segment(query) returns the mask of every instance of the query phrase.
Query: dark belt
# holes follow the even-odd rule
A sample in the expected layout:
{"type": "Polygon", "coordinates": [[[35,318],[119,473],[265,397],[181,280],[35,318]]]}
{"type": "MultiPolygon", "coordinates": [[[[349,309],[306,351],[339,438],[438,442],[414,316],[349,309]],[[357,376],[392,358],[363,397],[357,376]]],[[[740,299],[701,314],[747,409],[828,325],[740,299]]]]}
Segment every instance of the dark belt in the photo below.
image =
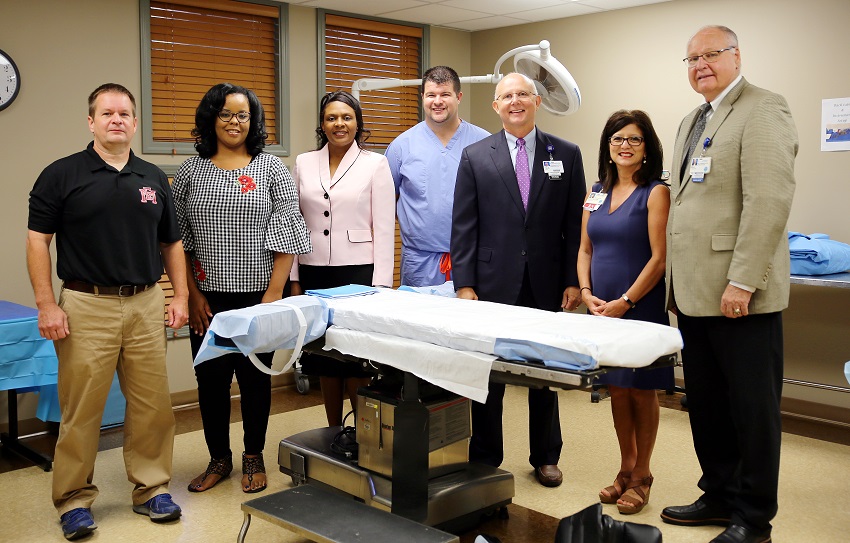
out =
{"type": "Polygon", "coordinates": [[[157,283],[155,282],[145,285],[100,286],[76,280],[71,280],[63,282],[63,288],[75,291],[99,295],[105,295],[127,297],[141,293],[155,286],[157,283]]]}

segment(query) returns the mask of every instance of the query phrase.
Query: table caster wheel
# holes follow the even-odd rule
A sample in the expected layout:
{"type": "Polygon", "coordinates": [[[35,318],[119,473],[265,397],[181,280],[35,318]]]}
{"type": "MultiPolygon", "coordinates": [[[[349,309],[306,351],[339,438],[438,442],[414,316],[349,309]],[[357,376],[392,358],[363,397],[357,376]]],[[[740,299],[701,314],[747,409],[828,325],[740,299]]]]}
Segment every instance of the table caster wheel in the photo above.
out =
{"type": "Polygon", "coordinates": [[[309,392],[310,386],[309,377],[301,373],[300,370],[295,370],[294,373],[296,388],[300,394],[305,395],[309,392]]]}

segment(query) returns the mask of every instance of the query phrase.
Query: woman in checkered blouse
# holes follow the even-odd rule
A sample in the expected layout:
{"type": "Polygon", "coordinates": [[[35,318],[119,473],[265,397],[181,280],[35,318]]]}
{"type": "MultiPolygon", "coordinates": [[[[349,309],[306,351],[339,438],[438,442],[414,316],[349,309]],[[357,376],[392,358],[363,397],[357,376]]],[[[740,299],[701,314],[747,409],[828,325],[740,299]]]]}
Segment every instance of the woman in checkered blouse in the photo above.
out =
{"type": "MultiPolygon", "coordinates": [[[[173,189],[189,274],[189,318],[192,353],[194,358],[214,313],[280,300],[295,254],[310,253],[311,246],[293,181],[285,165],[275,156],[262,152],[267,136],[262,105],[253,91],[223,82],[211,88],[202,99],[196,111],[195,146],[199,154],[183,163],[174,178],[173,189]]],[[[195,367],[204,432],[211,459],[206,470],[190,482],[188,490],[194,492],[206,491],[232,472],[232,458],[229,433],[231,384],[234,373],[240,388],[244,439],[242,491],[252,493],[265,489],[267,482],[262,454],[270,409],[271,377],[253,366],[249,359],[237,353],[205,362],[195,367]]],[[[258,356],[267,366],[271,366],[272,353],[258,356]]]]}

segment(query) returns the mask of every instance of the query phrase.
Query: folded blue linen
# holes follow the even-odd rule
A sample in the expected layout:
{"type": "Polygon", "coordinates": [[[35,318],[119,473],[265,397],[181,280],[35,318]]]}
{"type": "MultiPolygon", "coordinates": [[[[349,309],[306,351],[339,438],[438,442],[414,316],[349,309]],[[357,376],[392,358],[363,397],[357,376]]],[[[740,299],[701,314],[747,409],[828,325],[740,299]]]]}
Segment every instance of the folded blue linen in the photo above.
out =
{"type": "Polygon", "coordinates": [[[824,275],[844,272],[850,270],[850,245],[830,239],[828,235],[820,233],[808,235],[797,232],[788,232],[791,265],[790,272],[796,275],[824,275]]]}
{"type": "Polygon", "coordinates": [[[351,284],[334,288],[307,290],[305,294],[322,298],[346,298],[373,294],[379,291],[377,288],[368,286],[351,284]]]}

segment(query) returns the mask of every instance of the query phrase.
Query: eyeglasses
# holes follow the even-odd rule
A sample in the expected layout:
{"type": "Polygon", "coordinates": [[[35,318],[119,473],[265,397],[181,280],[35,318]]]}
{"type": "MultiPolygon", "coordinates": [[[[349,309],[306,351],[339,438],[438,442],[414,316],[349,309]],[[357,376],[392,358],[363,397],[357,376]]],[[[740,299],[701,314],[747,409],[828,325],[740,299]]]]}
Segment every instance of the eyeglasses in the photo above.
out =
{"type": "Polygon", "coordinates": [[[536,93],[532,93],[525,91],[520,91],[515,93],[507,93],[500,96],[496,97],[496,99],[504,103],[510,103],[515,99],[518,101],[527,101],[538,95],[536,93]]]}
{"type": "Polygon", "coordinates": [[[643,137],[635,136],[631,136],[626,138],[618,136],[613,136],[608,138],[610,145],[618,147],[622,145],[626,141],[630,146],[635,147],[639,146],[643,143],[644,139],[643,137]]]}
{"type": "Polygon", "coordinates": [[[229,123],[235,116],[239,123],[247,123],[250,119],[250,113],[242,111],[243,112],[233,113],[227,110],[223,110],[218,113],[218,118],[224,122],[229,123]]]}
{"type": "Polygon", "coordinates": [[[713,63],[717,62],[721,53],[732,49],[736,49],[736,46],[729,46],[729,47],[722,49],[714,51],[710,51],[700,55],[697,55],[684,58],[683,60],[687,65],[689,67],[695,67],[701,57],[708,63],[713,63]]]}

